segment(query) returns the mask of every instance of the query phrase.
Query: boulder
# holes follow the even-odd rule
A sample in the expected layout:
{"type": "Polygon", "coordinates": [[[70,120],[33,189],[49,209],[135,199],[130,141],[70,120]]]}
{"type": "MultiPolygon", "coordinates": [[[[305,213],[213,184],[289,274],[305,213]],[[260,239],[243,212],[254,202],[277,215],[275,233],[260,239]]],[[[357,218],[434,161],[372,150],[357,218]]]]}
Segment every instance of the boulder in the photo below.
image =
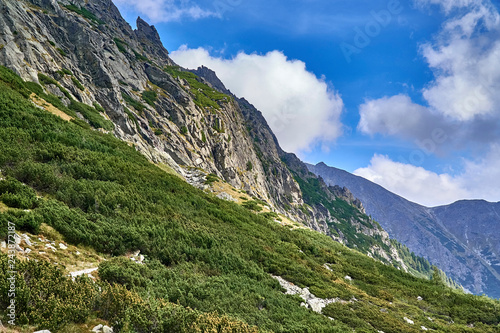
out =
{"type": "Polygon", "coordinates": [[[100,332],[102,330],[103,326],[104,325],[100,324],[96,326],[92,329],[92,332],[100,332]]]}
{"type": "Polygon", "coordinates": [[[104,333],[113,333],[113,328],[112,328],[108,326],[104,325],[102,331],[104,333]]]}

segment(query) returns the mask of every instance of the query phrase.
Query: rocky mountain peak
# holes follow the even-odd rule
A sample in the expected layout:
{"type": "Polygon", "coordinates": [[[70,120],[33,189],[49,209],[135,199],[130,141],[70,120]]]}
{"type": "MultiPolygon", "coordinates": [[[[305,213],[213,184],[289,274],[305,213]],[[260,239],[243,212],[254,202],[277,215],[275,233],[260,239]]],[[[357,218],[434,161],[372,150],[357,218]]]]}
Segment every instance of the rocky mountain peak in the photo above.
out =
{"type": "MultiPolygon", "coordinates": [[[[352,205],[358,208],[361,212],[366,213],[362,203],[358,198],[355,198],[351,191],[346,187],[343,187],[336,185],[332,186],[329,186],[329,189],[335,196],[340,198],[352,205]]],[[[321,179],[324,181],[322,178],[321,179]]]]}
{"type": "Polygon", "coordinates": [[[195,70],[190,71],[206,81],[206,83],[208,83],[214,88],[226,94],[231,94],[231,92],[229,91],[218,77],[214,71],[204,66],[200,66],[195,70]]]}
{"type": "Polygon", "coordinates": [[[154,54],[159,57],[168,57],[168,52],[165,48],[162,43],[159,35],[154,25],[150,25],[140,17],[138,17],[136,22],[137,28],[135,31],[136,36],[141,44],[149,53],[154,54]]]}

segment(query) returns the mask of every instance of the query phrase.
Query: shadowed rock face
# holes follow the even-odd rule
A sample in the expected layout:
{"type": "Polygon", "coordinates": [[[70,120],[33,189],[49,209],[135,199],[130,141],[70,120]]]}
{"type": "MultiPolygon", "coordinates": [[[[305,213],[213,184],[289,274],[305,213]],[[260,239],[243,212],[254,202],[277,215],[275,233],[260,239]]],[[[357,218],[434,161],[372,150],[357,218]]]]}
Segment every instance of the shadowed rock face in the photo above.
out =
{"type": "Polygon", "coordinates": [[[168,58],[168,51],[164,47],[160,39],[160,37],[155,27],[151,26],[139,17],[136,22],[137,30],[134,31],[141,45],[147,53],[155,55],[160,58],[168,58]]]}
{"type": "MultiPolygon", "coordinates": [[[[302,191],[294,175],[317,181],[328,200],[339,198],[354,208],[355,214],[341,223],[349,223],[350,230],[371,237],[377,235],[388,250],[381,257],[398,260],[385,232],[373,224],[357,221],[364,209],[347,189],[329,188],[323,181],[307,171],[306,167],[295,155],[284,153],[262,114],[245,99],[236,97],[227,90],[214,72],[204,66],[193,72],[196,76],[177,66],[169,57],[155,28],[138,17],[136,31],[123,19],[111,0],[26,0],[20,1],[0,0],[0,64],[10,68],[26,80],[38,82],[38,75],[43,74],[57,80],[59,85],[68,91],[71,98],[64,96],[55,84],[45,84],[45,90],[61,96],[62,102],[68,104],[73,99],[89,105],[98,104],[104,109],[104,115],[115,124],[114,135],[132,144],[152,162],[167,164],[179,174],[196,186],[203,187],[204,173],[212,173],[223,179],[235,188],[267,203],[271,209],[354,247],[340,231],[336,236],[331,233],[332,226],[340,223],[322,204],[305,205],[302,191]],[[204,84],[226,96],[207,102],[199,99],[199,84],[204,84]],[[153,93],[155,98],[146,99],[145,95],[153,93]],[[82,84],[83,90],[75,84],[75,79],[82,84]]],[[[351,241],[355,242],[356,236],[351,234],[351,241]]]]}
{"type": "Polygon", "coordinates": [[[363,178],[351,174],[343,170],[330,167],[323,163],[315,165],[307,165],[310,171],[322,177],[328,185],[346,186],[355,196],[360,199],[367,212],[387,230],[391,237],[395,238],[407,246],[416,254],[424,257],[443,270],[447,274],[473,293],[480,294],[484,293],[491,297],[500,298],[500,203],[491,203],[479,200],[459,201],[450,205],[431,208],[425,207],[409,201],[363,178]]]}

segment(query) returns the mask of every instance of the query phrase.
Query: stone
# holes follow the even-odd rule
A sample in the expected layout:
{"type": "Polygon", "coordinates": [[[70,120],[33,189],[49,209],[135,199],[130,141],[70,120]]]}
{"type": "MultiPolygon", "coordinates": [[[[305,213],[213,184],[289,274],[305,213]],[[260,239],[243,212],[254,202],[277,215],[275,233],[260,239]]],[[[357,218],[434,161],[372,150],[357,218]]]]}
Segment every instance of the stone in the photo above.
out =
{"type": "Polygon", "coordinates": [[[422,301],[424,299],[420,296],[418,296],[417,299],[418,301],[422,301]]]}
{"type": "Polygon", "coordinates": [[[414,321],[406,317],[404,317],[404,320],[409,324],[413,325],[414,323],[414,321]]]}
{"type": "Polygon", "coordinates": [[[98,267],[94,267],[96,268],[91,268],[70,273],[71,277],[74,278],[81,275],[86,275],[91,276],[91,273],[98,270],[98,267]]]}
{"type": "Polygon", "coordinates": [[[98,332],[102,330],[103,326],[104,325],[100,324],[96,326],[92,329],[92,332],[98,332]]]}
{"type": "Polygon", "coordinates": [[[68,248],[65,244],[61,243],[59,243],[59,248],[63,250],[66,250],[68,248]]]}
{"type": "Polygon", "coordinates": [[[27,246],[33,246],[33,245],[29,238],[28,238],[24,239],[24,240],[27,246]]]}
{"type": "Polygon", "coordinates": [[[232,201],[235,202],[238,201],[229,194],[225,192],[222,192],[217,195],[218,198],[228,201],[232,201]]]}
{"type": "Polygon", "coordinates": [[[25,251],[26,255],[27,254],[31,252],[33,251],[29,248],[26,248],[25,251]]]}
{"type": "Polygon", "coordinates": [[[352,281],[352,278],[348,275],[347,275],[343,278],[348,281],[352,281]]]}
{"type": "Polygon", "coordinates": [[[310,292],[308,288],[301,288],[289,282],[278,276],[274,276],[270,275],[274,278],[277,279],[281,286],[286,290],[286,294],[293,295],[298,295],[305,301],[301,303],[301,306],[312,309],[313,311],[318,313],[322,313],[322,310],[326,305],[341,301],[337,298],[333,299],[322,299],[317,297],[310,292]]]}
{"type": "Polygon", "coordinates": [[[428,330],[425,326],[421,326],[421,330],[425,331],[429,331],[428,330]]]}
{"type": "Polygon", "coordinates": [[[35,332],[33,333],[52,333],[48,330],[40,330],[35,332]]]}
{"type": "Polygon", "coordinates": [[[112,328],[108,326],[104,325],[103,328],[103,333],[113,333],[113,328],[112,328]]]}

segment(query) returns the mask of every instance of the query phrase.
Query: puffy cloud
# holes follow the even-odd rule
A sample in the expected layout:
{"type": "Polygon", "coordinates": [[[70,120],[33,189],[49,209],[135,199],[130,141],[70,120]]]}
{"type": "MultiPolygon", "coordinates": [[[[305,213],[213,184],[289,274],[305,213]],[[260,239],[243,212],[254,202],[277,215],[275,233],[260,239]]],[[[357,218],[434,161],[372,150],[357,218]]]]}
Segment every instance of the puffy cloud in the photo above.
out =
{"type": "Polygon", "coordinates": [[[482,5],[465,14],[449,20],[445,25],[437,42],[423,45],[421,49],[424,57],[435,74],[435,79],[428,87],[423,90],[423,95],[430,107],[444,115],[463,121],[471,120],[478,115],[498,115],[500,110],[500,96],[497,92],[500,85],[500,32],[500,17],[497,11],[491,6],[482,5]]]}
{"type": "Polygon", "coordinates": [[[430,135],[429,130],[432,126],[436,127],[441,122],[438,116],[432,115],[427,108],[412,102],[410,97],[406,95],[401,94],[394,96],[381,98],[374,100],[367,100],[359,107],[360,118],[358,129],[364,133],[372,135],[378,133],[401,136],[411,138],[421,138],[430,135]]]}
{"type": "Polygon", "coordinates": [[[199,19],[209,17],[220,17],[220,14],[214,11],[200,8],[197,4],[193,4],[192,1],[186,0],[139,0],[141,1],[133,0],[113,0],[116,5],[120,7],[128,7],[148,18],[153,23],[176,21],[180,20],[184,18],[199,19]]]}
{"type": "Polygon", "coordinates": [[[210,56],[209,52],[203,48],[191,49],[184,46],[178,50],[171,53],[171,58],[181,66],[193,69],[203,65],[214,70],[222,81],[235,95],[246,98],[262,112],[279,141],[284,150],[298,153],[309,149],[315,144],[332,142],[342,134],[342,127],[339,119],[343,108],[343,102],[339,94],[322,79],[307,71],[305,63],[298,60],[290,60],[282,53],[278,51],[273,51],[264,55],[240,53],[232,59],[223,59],[210,56]]]}
{"type": "Polygon", "coordinates": [[[368,167],[355,170],[354,174],[365,178],[411,201],[428,206],[433,206],[450,203],[468,196],[468,192],[464,189],[450,176],[446,174],[439,174],[432,172],[420,167],[393,161],[386,156],[376,155],[371,159],[371,163],[368,167]]]}
{"type": "Polygon", "coordinates": [[[498,201],[500,197],[500,188],[495,180],[500,179],[500,145],[493,145],[486,157],[478,161],[464,160],[464,170],[461,174],[454,176],[445,173],[440,174],[409,164],[393,161],[389,157],[381,155],[374,155],[368,167],[357,169],[353,173],[380,185],[389,190],[411,201],[427,206],[445,205],[463,199],[485,199],[491,201],[498,201]]]}
{"type": "Polygon", "coordinates": [[[427,105],[417,105],[406,94],[366,101],[359,108],[361,118],[358,129],[367,134],[380,133],[418,140],[424,140],[430,136],[433,129],[442,128],[452,139],[448,146],[456,149],[472,143],[489,143],[498,141],[500,133],[500,66],[500,15],[491,2],[484,0],[464,0],[460,1],[432,0],[416,0],[417,4],[438,4],[447,12],[453,13],[434,40],[420,46],[421,53],[434,74],[434,78],[422,91],[422,95],[427,105]]]}

